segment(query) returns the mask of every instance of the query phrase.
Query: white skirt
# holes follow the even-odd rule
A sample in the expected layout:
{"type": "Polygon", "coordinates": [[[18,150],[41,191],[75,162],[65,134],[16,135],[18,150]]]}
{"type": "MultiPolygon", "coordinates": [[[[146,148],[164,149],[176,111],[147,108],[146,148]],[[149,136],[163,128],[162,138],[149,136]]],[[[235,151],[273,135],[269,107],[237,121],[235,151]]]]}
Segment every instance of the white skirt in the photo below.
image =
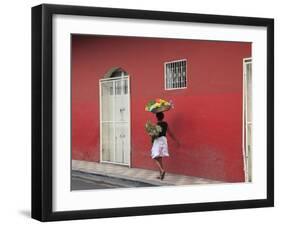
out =
{"type": "Polygon", "coordinates": [[[151,156],[153,159],[157,157],[164,157],[169,156],[167,140],[168,139],[164,136],[162,136],[155,139],[154,140],[151,151],[151,156]]]}

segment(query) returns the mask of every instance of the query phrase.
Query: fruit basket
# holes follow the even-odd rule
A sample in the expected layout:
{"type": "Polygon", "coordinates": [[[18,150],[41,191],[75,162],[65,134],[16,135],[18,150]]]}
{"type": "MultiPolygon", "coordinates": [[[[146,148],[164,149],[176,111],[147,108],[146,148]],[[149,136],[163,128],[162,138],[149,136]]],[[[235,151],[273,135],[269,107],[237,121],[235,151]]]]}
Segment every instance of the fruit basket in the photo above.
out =
{"type": "Polygon", "coordinates": [[[171,108],[171,106],[169,105],[165,105],[167,106],[162,106],[152,109],[151,112],[154,113],[164,112],[170,110],[171,108]]]}
{"type": "Polygon", "coordinates": [[[157,113],[166,111],[170,110],[173,106],[171,101],[169,101],[169,102],[163,99],[158,98],[154,100],[150,100],[147,104],[146,103],[145,110],[153,113],[157,113]]]}

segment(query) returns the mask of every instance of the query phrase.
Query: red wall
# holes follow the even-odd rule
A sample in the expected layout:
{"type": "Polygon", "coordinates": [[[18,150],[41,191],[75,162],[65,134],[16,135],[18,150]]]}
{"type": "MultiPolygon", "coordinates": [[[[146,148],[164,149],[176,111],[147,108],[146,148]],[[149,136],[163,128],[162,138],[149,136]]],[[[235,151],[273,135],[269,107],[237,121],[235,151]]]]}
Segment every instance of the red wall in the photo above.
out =
{"type": "Polygon", "coordinates": [[[156,169],[155,163],[150,159],[150,140],[144,130],[144,125],[147,119],[155,120],[153,114],[144,111],[144,107],[148,100],[158,97],[173,101],[176,108],[164,114],[169,126],[181,143],[177,148],[172,139],[168,137],[170,157],[164,159],[167,172],[177,173],[232,182],[244,181],[242,146],[242,87],[243,58],[251,56],[251,43],[203,41],[127,37],[83,36],[75,34],[72,38],[72,159],[92,161],[99,161],[99,80],[111,68],[115,66],[121,67],[129,73],[131,84],[131,127],[132,167],[156,169]],[[164,62],[178,59],[187,59],[187,69],[189,84],[187,89],[164,91],[164,62]]]}

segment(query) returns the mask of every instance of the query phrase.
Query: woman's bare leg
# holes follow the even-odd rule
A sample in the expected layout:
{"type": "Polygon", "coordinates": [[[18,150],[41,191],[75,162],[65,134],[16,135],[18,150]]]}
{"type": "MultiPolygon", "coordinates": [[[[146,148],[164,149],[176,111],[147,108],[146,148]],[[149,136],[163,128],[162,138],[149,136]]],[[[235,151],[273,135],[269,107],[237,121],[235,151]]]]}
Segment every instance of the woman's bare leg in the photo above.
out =
{"type": "Polygon", "coordinates": [[[162,157],[157,157],[156,156],[155,161],[160,171],[160,178],[162,174],[163,174],[164,170],[163,166],[162,157]]]}

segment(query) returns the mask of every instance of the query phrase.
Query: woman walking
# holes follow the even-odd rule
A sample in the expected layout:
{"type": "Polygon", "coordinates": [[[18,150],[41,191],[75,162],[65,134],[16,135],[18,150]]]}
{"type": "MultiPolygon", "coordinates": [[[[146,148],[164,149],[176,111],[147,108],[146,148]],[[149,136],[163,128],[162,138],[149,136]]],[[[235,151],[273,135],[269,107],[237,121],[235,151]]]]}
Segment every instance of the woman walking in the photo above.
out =
{"type": "Polygon", "coordinates": [[[152,137],[152,143],[153,143],[151,151],[151,155],[152,159],[154,159],[158,167],[160,172],[160,176],[156,178],[163,180],[166,172],[164,168],[162,159],[163,157],[167,157],[169,156],[168,145],[166,135],[167,132],[174,140],[176,140],[172,133],[171,132],[168,128],[168,123],[165,121],[163,121],[164,117],[164,113],[162,112],[158,112],[160,113],[156,113],[157,123],[161,128],[161,131],[157,137],[152,137]]]}

